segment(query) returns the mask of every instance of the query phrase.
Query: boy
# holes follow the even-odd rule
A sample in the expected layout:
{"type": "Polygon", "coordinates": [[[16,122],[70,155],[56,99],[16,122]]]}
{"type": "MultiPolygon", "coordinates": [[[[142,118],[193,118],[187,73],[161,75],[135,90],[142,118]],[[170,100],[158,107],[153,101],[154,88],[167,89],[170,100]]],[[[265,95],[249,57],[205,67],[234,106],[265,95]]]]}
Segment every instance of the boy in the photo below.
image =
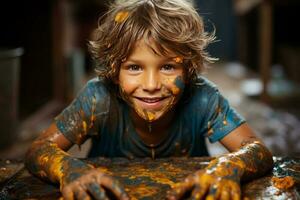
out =
{"type": "Polygon", "coordinates": [[[90,80],[72,103],[59,115],[55,118],[55,122],[33,143],[27,154],[26,165],[33,174],[60,184],[60,188],[64,199],[106,199],[105,190],[109,190],[119,199],[129,199],[124,189],[116,180],[91,166],[65,153],[74,144],[81,145],[87,138],[92,137],[92,146],[89,156],[122,157],[152,157],[189,156],[208,156],[203,138],[208,137],[211,142],[220,141],[231,153],[221,156],[210,162],[209,166],[188,177],[169,192],[167,198],[178,199],[191,190],[192,198],[199,199],[204,198],[237,199],[241,198],[240,181],[261,175],[271,168],[273,163],[271,154],[253,133],[244,120],[234,111],[212,83],[200,76],[204,63],[214,61],[205,51],[205,47],[215,38],[204,31],[202,19],[191,5],[182,0],[132,0],[114,4],[105,16],[102,23],[95,32],[96,39],[90,43],[91,51],[97,63],[98,78],[90,80]]]}

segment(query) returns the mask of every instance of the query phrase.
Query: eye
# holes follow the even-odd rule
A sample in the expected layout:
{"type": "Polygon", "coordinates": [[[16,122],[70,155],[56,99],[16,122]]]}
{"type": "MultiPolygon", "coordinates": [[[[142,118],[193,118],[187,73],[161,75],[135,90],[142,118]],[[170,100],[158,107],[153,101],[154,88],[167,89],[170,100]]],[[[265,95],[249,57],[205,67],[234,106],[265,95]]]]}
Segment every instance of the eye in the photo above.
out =
{"type": "Polygon", "coordinates": [[[175,70],[175,66],[171,64],[165,64],[167,65],[163,65],[161,68],[161,70],[166,72],[170,72],[174,70],[175,70]]]}
{"type": "Polygon", "coordinates": [[[126,68],[130,71],[139,71],[143,69],[138,65],[130,65],[126,68]]]}

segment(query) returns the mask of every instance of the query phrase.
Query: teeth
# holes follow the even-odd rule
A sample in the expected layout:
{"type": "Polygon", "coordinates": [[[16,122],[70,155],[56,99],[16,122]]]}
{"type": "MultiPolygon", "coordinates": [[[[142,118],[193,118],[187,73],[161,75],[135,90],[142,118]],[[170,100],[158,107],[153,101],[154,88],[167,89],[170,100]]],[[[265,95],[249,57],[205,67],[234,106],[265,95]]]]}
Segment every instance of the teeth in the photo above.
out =
{"type": "Polygon", "coordinates": [[[152,103],[160,101],[160,99],[159,98],[151,99],[141,98],[141,100],[148,103],[152,103]]]}

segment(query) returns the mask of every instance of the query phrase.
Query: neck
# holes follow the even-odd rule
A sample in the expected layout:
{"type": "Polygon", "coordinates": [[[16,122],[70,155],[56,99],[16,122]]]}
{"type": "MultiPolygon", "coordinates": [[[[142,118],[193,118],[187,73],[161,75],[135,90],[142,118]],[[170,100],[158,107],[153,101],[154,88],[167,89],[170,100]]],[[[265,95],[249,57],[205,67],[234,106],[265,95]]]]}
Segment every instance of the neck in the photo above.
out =
{"type": "Polygon", "coordinates": [[[142,118],[133,110],[131,110],[131,115],[133,124],[135,128],[135,129],[143,141],[147,144],[156,144],[160,142],[168,132],[174,117],[174,109],[172,109],[166,113],[160,118],[159,119],[152,122],[148,122],[148,121],[142,118]]]}

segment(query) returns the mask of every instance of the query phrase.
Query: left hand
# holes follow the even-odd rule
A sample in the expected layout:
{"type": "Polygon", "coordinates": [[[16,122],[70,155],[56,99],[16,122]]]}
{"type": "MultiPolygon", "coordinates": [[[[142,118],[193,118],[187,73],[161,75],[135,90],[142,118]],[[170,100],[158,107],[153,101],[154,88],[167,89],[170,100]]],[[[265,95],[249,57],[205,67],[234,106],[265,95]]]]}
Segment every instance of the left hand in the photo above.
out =
{"type": "Polygon", "coordinates": [[[168,192],[167,199],[170,200],[177,200],[183,197],[186,193],[191,192],[192,199],[218,199],[227,200],[232,199],[236,200],[241,199],[240,179],[238,175],[233,171],[235,170],[230,168],[224,167],[220,168],[208,169],[200,170],[189,176],[182,182],[173,187],[171,191],[168,192]]]}

